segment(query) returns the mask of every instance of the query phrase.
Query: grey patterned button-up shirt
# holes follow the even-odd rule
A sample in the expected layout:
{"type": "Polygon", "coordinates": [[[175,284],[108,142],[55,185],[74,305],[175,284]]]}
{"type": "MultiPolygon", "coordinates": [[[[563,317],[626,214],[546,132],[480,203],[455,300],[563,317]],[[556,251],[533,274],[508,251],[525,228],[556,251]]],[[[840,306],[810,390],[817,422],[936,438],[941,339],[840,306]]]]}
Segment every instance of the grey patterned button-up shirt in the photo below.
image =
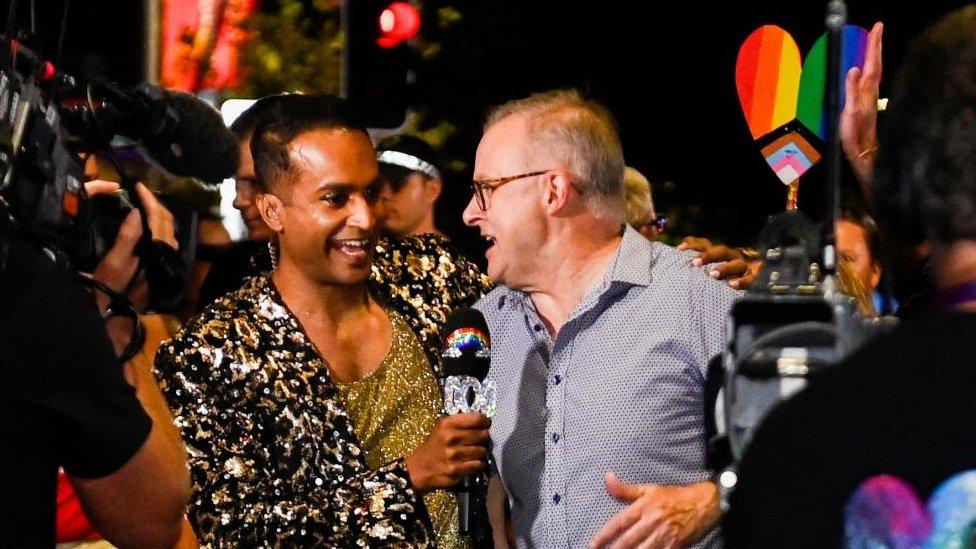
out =
{"type": "MultiPolygon", "coordinates": [[[[703,384],[708,361],[723,349],[726,315],[737,293],[690,265],[691,254],[648,241],[629,227],[602,280],[586,294],[553,340],[541,321],[528,294],[504,287],[497,288],[475,305],[487,318],[493,347],[489,377],[497,383],[498,407],[491,430],[494,457],[511,504],[518,547],[583,547],[600,528],[627,505],[612,498],[605,489],[604,473],[614,470],[627,483],[689,484],[710,478],[705,462],[703,384]]],[[[716,538],[714,533],[700,547],[716,538]]]]}

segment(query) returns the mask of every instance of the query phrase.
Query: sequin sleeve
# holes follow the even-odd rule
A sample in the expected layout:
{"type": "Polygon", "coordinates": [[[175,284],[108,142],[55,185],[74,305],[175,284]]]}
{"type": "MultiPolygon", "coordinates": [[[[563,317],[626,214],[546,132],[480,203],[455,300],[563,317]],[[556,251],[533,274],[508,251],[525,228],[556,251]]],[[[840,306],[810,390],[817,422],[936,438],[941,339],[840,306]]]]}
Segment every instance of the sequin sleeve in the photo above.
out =
{"type": "MultiPolygon", "coordinates": [[[[368,469],[348,419],[331,395],[335,388],[327,376],[303,378],[286,368],[267,368],[247,354],[247,346],[237,343],[249,335],[238,333],[245,325],[226,324],[219,317],[208,324],[193,326],[161,346],[156,358],[156,373],[188,449],[193,492],[189,515],[202,544],[213,547],[303,546],[420,547],[430,545],[431,528],[427,512],[412,487],[401,459],[374,469],[368,469]]],[[[273,364],[282,351],[272,346],[266,355],[273,364]]]]}
{"type": "Polygon", "coordinates": [[[371,288],[374,294],[390,308],[401,314],[417,336],[436,375],[440,375],[441,328],[452,311],[462,307],[470,307],[494,287],[490,280],[477,266],[458,252],[446,237],[434,234],[425,234],[399,238],[383,238],[377,245],[371,272],[371,288]]]}

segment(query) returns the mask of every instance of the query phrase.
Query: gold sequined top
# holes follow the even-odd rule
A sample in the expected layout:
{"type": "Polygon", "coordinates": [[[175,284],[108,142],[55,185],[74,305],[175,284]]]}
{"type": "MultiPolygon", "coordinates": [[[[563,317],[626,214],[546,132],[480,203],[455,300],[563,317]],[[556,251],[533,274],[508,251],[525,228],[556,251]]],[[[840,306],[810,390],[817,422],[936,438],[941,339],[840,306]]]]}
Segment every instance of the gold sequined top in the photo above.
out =
{"type": "Polygon", "coordinates": [[[436,373],[440,374],[440,330],[450,313],[458,308],[470,306],[494,287],[488,277],[452,246],[448,238],[435,234],[424,234],[398,238],[385,238],[378,241],[372,267],[370,289],[387,307],[400,313],[417,335],[423,349],[436,373]]]}
{"type": "Polygon", "coordinates": [[[433,529],[424,504],[413,489],[401,458],[372,467],[368,464],[350,418],[338,401],[337,389],[325,363],[266,275],[249,279],[240,289],[217,300],[156,351],[155,373],[187,448],[192,491],[188,514],[203,547],[429,547],[435,545],[433,529]]]}
{"type": "MultiPolygon", "coordinates": [[[[443,400],[435,377],[415,336],[402,317],[394,312],[390,312],[393,335],[391,350],[377,369],[362,379],[347,383],[337,383],[339,399],[351,420],[366,456],[367,466],[374,468],[407,455],[418,449],[431,432],[443,400]]],[[[435,530],[438,548],[461,548],[458,535],[457,502],[456,495],[439,489],[423,496],[435,530]]]]}

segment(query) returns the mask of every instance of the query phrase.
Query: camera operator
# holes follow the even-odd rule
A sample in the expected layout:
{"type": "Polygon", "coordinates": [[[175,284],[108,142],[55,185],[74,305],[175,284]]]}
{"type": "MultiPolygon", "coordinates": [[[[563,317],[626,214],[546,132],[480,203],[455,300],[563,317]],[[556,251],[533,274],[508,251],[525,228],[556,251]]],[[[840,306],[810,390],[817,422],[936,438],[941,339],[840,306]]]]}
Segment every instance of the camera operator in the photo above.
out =
{"type": "MultiPolygon", "coordinates": [[[[0,439],[5,452],[0,452],[0,546],[54,546],[55,486],[59,466],[65,469],[89,518],[103,536],[118,547],[170,547],[177,539],[188,494],[188,479],[184,448],[149,369],[118,365],[117,352],[128,345],[137,316],[134,310],[124,319],[124,300],[107,298],[101,290],[90,296],[74,274],[54,259],[55,255],[15,228],[3,225],[0,229],[0,366],[4,381],[0,385],[0,439]]],[[[113,246],[93,272],[94,284],[126,296],[133,304],[145,303],[148,295],[135,250],[142,234],[141,213],[133,209],[124,220],[113,246]]],[[[172,218],[144,185],[136,187],[145,209],[153,238],[175,246],[172,218]]],[[[90,194],[117,191],[117,184],[97,181],[85,185],[90,194]]]]}
{"type": "MultiPolygon", "coordinates": [[[[805,391],[771,411],[746,451],[723,527],[729,547],[838,547],[846,540],[848,546],[902,546],[895,541],[916,533],[906,517],[910,499],[902,496],[900,510],[875,508],[866,514],[850,513],[851,496],[865,494],[858,486],[879,475],[914,490],[922,502],[951,476],[976,467],[976,420],[971,393],[976,377],[971,360],[976,348],[976,225],[972,216],[976,203],[976,5],[970,5],[945,17],[916,40],[902,69],[881,136],[879,155],[873,178],[875,208],[883,238],[911,247],[929,241],[936,288],[919,317],[908,319],[891,333],[873,340],[836,367],[811,380],[805,391]]],[[[948,532],[956,539],[972,539],[963,532],[948,532]]],[[[964,512],[962,499],[954,510],[964,512]]]]}

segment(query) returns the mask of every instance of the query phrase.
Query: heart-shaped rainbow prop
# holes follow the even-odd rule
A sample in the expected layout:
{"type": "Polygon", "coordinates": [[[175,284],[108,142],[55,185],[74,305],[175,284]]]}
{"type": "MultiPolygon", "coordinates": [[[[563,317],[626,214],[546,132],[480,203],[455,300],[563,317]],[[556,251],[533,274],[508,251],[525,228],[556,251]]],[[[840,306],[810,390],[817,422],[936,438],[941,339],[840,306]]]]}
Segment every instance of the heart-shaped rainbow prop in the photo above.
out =
{"type": "MultiPolygon", "coordinates": [[[[802,69],[796,111],[797,118],[800,122],[823,140],[827,140],[826,123],[828,115],[825,102],[827,71],[827,35],[823,34],[815,43],[808,54],[802,69]]],[[[848,25],[843,28],[843,50],[842,54],[841,79],[839,83],[839,104],[843,106],[846,94],[843,78],[852,67],[863,68],[867,46],[868,31],[856,26],[848,25]]]]}
{"type": "MultiPolygon", "coordinates": [[[[773,25],[764,25],[751,33],[740,48],[736,65],[736,86],[745,119],[754,141],[772,141],[760,145],[766,161],[784,184],[792,184],[821,159],[820,143],[814,143],[800,130],[801,126],[820,139],[826,139],[826,104],[827,34],[821,35],[801,65],[800,50],[792,36],[780,27],[773,25]],[[775,132],[775,137],[763,140],[775,132]]],[[[842,76],[851,68],[863,66],[867,44],[868,32],[858,26],[846,25],[843,30],[844,46],[842,76]]],[[[840,81],[840,100],[843,105],[844,85],[840,81]]]]}

